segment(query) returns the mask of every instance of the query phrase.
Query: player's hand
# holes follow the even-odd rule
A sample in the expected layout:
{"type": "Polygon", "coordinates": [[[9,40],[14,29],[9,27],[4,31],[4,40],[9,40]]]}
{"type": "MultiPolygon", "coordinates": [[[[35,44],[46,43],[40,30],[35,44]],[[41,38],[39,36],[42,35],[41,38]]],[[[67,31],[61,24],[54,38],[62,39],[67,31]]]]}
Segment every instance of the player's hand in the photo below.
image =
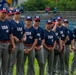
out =
{"type": "Polygon", "coordinates": [[[24,42],[26,41],[26,38],[22,38],[21,41],[24,42]]]}
{"type": "Polygon", "coordinates": [[[14,36],[14,38],[15,42],[19,42],[19,39],[18,38],[14,36]]]}
{"type": "Polygon", "coordinates": [[[25,54],[29,54],[31,50],[32,49],[28,49],[26,50],[25,48],[24,52],[25,54]]]}
{"type": "Polygon", "coordinates": [[[53,48],[51,47],[48,48],[49,51],[53,51],[54,50],[54,46],[53,48]]]}
{"type": "Polygon", "coordinates": [[[55,22],[55,25],[58,25],[58,22],[55,22]]]}
{"type": "Polygon", "coordinates": [[[38,50],[36,51],[41,50],[41,46],[37,46],[39,47],[35,47],[35,49],[38,50]]]}
{"type": "Polygon", "coordinates": [[[71,47],[71,50],[75,51],[75,47],[73,47],[75,46],[71,47]]]}
{"type": "Polygon", "coordinates": [[[73,52],[72,48],[71,50],[70,48],[70,52],[73,52]]]}

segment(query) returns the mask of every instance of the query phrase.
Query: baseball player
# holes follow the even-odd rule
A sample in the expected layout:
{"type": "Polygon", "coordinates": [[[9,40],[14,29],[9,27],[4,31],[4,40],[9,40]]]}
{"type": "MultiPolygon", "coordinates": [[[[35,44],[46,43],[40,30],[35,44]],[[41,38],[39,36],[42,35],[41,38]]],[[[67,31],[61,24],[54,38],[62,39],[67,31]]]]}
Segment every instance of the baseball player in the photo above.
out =
{"type": "Polygon", "coordinates": [[[53,66],[54,70],[53,71],[53,75],[56,73],[57,65],[58,62],[59,64],[58,59],[58,57],[57,57],[61,51],[62,49],[62,43],[60,35],[60,32],[57,28],[58,21],[57,23],[55,18],[54,20],[53,18],[53,22],[54,26],[52,29],[55,33],[56,35],[56,39],[57,37],[56,42],[56,46],[54,50],[54,59],[53,66]]]}
{"type": "Polygon", "coordinates": [[[37,32],[38,40],[37,45],[35,47],[35,57],[38,61],[39,67],[39,75],[44,75],[44,59],[43,48],[40,46],[43,45],[44,39],[44,33],[43,29],[39,26],[40,20],[40,16],[35,16],[34,18],[33,25],[37,32]]]}
{"type": "Polygon", "coordinates": [[[44,31],[44,42],[43,46],[44,54],[44,62],[46,65],[46,60],[48,60],[48,66],[47,64],[48,68],[48,74],[46,75],[52,75],[53,70],[53,66],[54,54],[54,49],[56,45],[56,38],[55,33],[51,30],[52,26],[52,21],[51,20],[47,20],[46,23],[46,27],[44,31]]]}
{"type": "Polygon", "coordinates": [[[65,69],[65,75],[69,75],[69,62],[70,50],[70,46],[71,44],[71,49],[75,48],[74,47],[74,40],[73,33],[68,27],[68,23],[69,23],[67,19],[64,19],[63,21],[63,25],[67,28],[68,32],[68,40],[65,44],[64,55],[65,69]]]}
{"type": "MultiPolygon", "coordinates": [[[[24,58],[23,69],[24,67],[24,65],[26,61],[27,55],[28,57],[28,64],[27,75],[34,75],[35,74],[34,69],[34,64],[35,52],[34,47],[36,46],[37,42],[37,33],[35,28],[31,25],[32,21],[32,17],[30,16],[26,16],[25,20],[26,26],[25,24],[26,34],[26,38],[27,38],[25,42],[24,43],[24,58]]],[[[24,71],[26,69],[22,70],[24,71]]],[[[24,73],[25,72],[23,72],[23,73],[24,73]]]]}
{"type": "Polygon", "coordinates": [[[60,64],[58,62],[59,65],[58,66],[60,65],[60,73],[62,75],[64,75],[64,48],[66,41],[67,43],[68,35],[67,28],[63,26],[62,25],[62,17],[60,16],[58,16],[57,19],[58,20],[57,27],[56,29],[59,30],[60,34],[60,36],[62,43],[62,51],[57,55],[56,60],[59,55],[59,59],[58,59],[60,62],[60,64]]]}
{"type": "Polygon", "coordinates": [[[17,65],[16,63],[17,68],[16,71],[16,75],[21,75],[22,74],[21,70],[23,61],[24,53],[24,46],[23,42],[26,40],[25,29],[23,22],[20,20],[19,21],[20,17],[20,11],[17,9],[14,10],[14,15],[12,20],[10,22],[13,28],[13,34],[15,42],[16,48],[13,54],[12,55],[12,65],[9,72],[9,75],[12,75],[13,73],[13,69],[15,60],[17,59],[17,65]]]}
{"type": "MultiPolygon", "coordinates": [[[[0,58],[2,58],[2,65],[1,63],[2,71],[2,75],[8,75],[8,64],[9,52],[9,48],[10,42],[12,44],[12,48],[11,51],[13,52],[15,47],[14,42],[13,35],[13,31],[11,25],[9,21],[5,19],[7,14],[7,10],[4,6],[1,10],[0,8],[0,58]]],[[[0,75],[1,75],[1,74],[0,73],[0,75]]]]}
{"type": "Polygon", "coordinates": [[[75,70],[76,64],[76,26],[73,30],[75,43],[75,47],[73,60],[71,65],[71,69],[70,73],[73,74],[75,70]]]}
{"type": "MultiPolygon", "coordinates": [[[[13,13],[11,10],[7,10],[6,20],[7,19],[9,21],[12,19],[13,13]]],[[[8,65],[8,70],[9,72],[10,67],[12,63],[11,60],[12,62],[12,54],[10,52],[9,56],[8,65]]]]}

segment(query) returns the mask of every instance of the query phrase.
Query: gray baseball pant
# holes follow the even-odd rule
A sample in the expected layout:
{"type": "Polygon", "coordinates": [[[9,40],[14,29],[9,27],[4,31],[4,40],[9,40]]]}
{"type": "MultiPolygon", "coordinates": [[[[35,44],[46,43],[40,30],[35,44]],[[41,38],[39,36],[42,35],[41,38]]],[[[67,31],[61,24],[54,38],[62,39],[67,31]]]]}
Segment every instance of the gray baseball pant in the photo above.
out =
{"type": "Polygon", "coordinates": [[[76,40],[75,42],[75,48],[73,60],[71,66],[71,71],[74,72],[76,65],[76,40]]]}
{"type": "Polygon", "coordinates": [[[64,53],[64,57],[65,69],[65,75],[69,75],[69,62],[70,50],[70,46],[69,45],[65,45],[64,53]]]}
{"type": "Polygon", "coordinates": [[[0,41],[0,57],[2,60],[1,66],[2,68],[2,75],[8,75],[8,61],[9,53],[8,49],[9,43],[1,43],[0,41]]]}
{"type": "MultiPolygon", "coordinates": [[[[22,67],[22,75],[25,75],[25,68],[24,68],[27,57],[28,57],[28,66],[27,71],[27,75],[35,75],[34,66],[35,53],[35,52],[34,48],[29,54],[24,54],[24,61],[22,67]]],[[[26,50],[32,47],[30,46],[24,46],[24,50],[25,48],[26,50]]]]}
{"type": "Polygon", "coordinates": [[[52,74],[53,72],[53,65],[54,55],[54,51],[49,51],[51,52],[47,51],[43,46],[44,54],[44,66],[46,63],[46,59],[48,61],[48,65],[47,63],[48,69],[47,67],[48,70],[47,75],[54,75],[52,74]]]}
{"type": "Polygon", "coordinates": [[[24,47],[23,42],[20,43],[15,43],[16,47],[16,48],[13,54],[12,55],[12,66],[10,68],[9,75],[13,75],[13,70],[15,61],[17,58],[16,71],[16,75],[22,75],[22,70],[21,72],[23,60],[24,54],[24,47]]]}
{"type": "Polygon", "coordinates": [[[36,49],[35,52],[35,58],[37,59],[39,66],[39,75],[44,75],[44,57],[43,48],[40,49],[42,50],[37,51],[36,49]]]}

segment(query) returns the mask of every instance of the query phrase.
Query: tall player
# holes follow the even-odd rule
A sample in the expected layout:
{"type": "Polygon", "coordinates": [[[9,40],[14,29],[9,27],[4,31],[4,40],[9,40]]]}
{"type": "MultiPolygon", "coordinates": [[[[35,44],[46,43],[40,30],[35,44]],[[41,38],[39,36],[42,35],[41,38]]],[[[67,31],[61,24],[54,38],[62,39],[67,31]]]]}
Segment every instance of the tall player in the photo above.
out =
{"type": "MultiPolygon", "coordinates": [[[[27,75],[34,75],[35,74],[34,69],[34,62],[35,54],[35,50],[34,49],[37,43],[37,32],[35,28],[31,25],[32,21],[32,17],[30,16],[26,16],[25,20],[26,26],[25,24],[26,34],[26,38],[27,38],[25,42],[24,43],[24,61],[23,68],[26,61],[27,55],[28,57],[28,64],[27,75]]],[[[24,68],[24,70],[25,70],[25,69],[24,68]]]]}
{"type": "Polygon", "coordinates": [[[56,44],[56,38],[55,33],[51,30],[52,28],[52,21],[51,20],[47,20],[46,22],[46,26],[44,32],[44,42],[43,46],[44,54],[44,62],[46,65],[46,59],[48,62],[48,66],[47,64],[48,68],[48,74],[46,75],[52,75],[53,71],[53,67],[54,55],[54,51],[56,44]]]}
{"type": "Polygon", "coordinates": [[[9,49],[10,41],[11,43],[13,48],[12,51],[13,52],[15,47],[14,42],[13,36],[13,32],[10,22],[7,20],[6,19],[7,11],[5,7],[4,6],[1,10],[0,8],[0,58],[2,58],[2,65],[1,63],[2,71],[2,75],[8,75],[8,62],[9,52],[8,47],[9,49]]]}
{"type": "Polygon", "coordinates": [[[34,18],[33,25],[37,32],[38,40],[37,45],[35,47],[35,58],[37,59],[39,66],[39,75],[44,75],[44,59],[43,48],[42,48],[44,41],[44,33],[43,29],[39,26],[40,20],[40,16],[35,16],[34,18]]]}
{"type": "Polygon", "coordinates": [[[13,33],[15,42],[16,48],[13,54],[12,61],[12,65],[10,71],[13,71],[9,73],[9,75],[10,75],[14,74],[12,72],[13,72],[14,62],[17,58],[17,65],[16,63],[17,68],[16,71],[16,75],[21,75],[22,73],[21,69],[22,67],[23,60],[24,54],[24,46],[23,42],[26,41],[25,28],[23,23],[20,19],[19,21],[20,17],[20,11],[17,9],[14,10],[14,15],[12,20],[10,22],[13,28],[13,33]]]}

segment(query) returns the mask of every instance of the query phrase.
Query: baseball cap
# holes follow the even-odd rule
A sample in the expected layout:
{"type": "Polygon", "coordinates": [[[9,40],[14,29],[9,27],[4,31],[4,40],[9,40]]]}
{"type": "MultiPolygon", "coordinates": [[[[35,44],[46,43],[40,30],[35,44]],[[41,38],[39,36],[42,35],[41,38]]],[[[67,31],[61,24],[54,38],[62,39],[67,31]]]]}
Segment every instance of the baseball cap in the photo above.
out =
{"type": "Polygon", "coordinates": [[[7,9],[8,8],[4,7],[0,9],[0,12],[5,13],[7,13],[7,9]]]}
{"type": "Polygon", "coordinates": [[[58,21],[61,21],[62,19],[61,15],[60,17],[59,15],[57,18],[58,21]]]}
{"type": "Polygon", "coordinates": [[[64,19],[63,22],[65,23],[69,23],[67,19],[64,19]]]}
{"type": "Polygon", "coordinates": [[[26,16],[25,19],[28,20],[32,20],[32,17],[30,16],[26,16]]]}
{"type": "Polygon", "coordinates": [[[52,20],[48,20],[47,19],[46,24],[52,24],[52,20]]]}
{"type": "Polygon", "coordinates": [[[35,20],[40,20],[40,16],[34,16],[34,20],[37,21],[35,20]]]}
{"type": "Polygon", "coordinates": [[[10,10],[8,10],[7,13],[9,15],[13,15],[13,12],[10,10]]]}
{"type": "Polygon", "coordinates": [[[20,14],[20,10],[18,9],[14,9],[13,13],[14,11],[14,14],[20,14]]]}
{"type": "Polygon", "coordinates": [[[52,17],[52,20],[53,22],[57,22],[57,20],[55,16],[53,19],[52,17]]]}

